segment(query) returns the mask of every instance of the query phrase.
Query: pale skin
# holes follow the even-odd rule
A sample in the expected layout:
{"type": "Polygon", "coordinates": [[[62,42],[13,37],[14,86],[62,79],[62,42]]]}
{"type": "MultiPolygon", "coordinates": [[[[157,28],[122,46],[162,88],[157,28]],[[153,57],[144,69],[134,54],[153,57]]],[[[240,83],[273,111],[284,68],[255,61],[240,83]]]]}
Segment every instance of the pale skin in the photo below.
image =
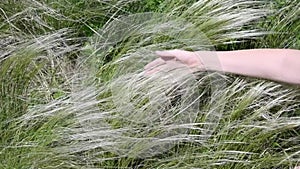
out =
{"type": "Polygon", "coordinates": [[[253,49],[249,50],[225,51],[200,51],[192,52],[181,50],[176,50],[160,51],[156,52],[159,57],[145,66],[145,70],[147,74],[152,74],[160,70],[159,66],[164,66],[168,65],[173,66],[177,63],[189,67],[192,71],[199,71],[203,70],[216,71],[260,78],[281,82],[298,85],[300,85],[300,50],[286,49],[253,49]]]}
{"type": "MultiPolygon", "coordinates": [[[[191,52],[180,50],[159,51],[155,53],[160,57],[145,66],[146,74],[150,75],[157,72],[164,66],[171,66],[176,67],[175,62],[182,66],[187,66],[192,72],[195,71],[207,70],[224,72],[267,79],[291,84],[300,85],[300,50],[284,49],[254,49],[250,50],[224,51],[219,51],[215,52],[211,51],[203,51],[191,52]]],[[[300,169],[300,166],[297,166],[293,169],[300,169]]]]}

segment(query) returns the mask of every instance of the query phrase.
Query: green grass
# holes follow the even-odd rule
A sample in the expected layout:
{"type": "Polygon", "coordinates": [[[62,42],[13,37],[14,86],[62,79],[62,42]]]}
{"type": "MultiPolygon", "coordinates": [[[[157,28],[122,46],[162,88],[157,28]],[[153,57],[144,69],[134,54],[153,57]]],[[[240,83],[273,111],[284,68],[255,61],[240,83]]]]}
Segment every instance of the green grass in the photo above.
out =
{"type": "Polygon", "coordinates": [[[153,51],[178,48],[188,50],[235,50],[249,48],[290,48],[299,49],[299,5],[298,1],[205,0],[201,1],[167,0],[158,0],[144,1],[140,0],[122,1],[113,0],[105,1],[45,0],[41,1],[29,0],[22,1],[2,0],[0,4],[0,168],[223,168],[292,168],[299,165],[300,140],[299,135],[299,109],[300,103],[299,91],[297,87],[264,80],[209,72],[200,72],[192,75],[185,69],[168,70],[149,77],[142,75],[143,67],[156,57],[153,51]]]}

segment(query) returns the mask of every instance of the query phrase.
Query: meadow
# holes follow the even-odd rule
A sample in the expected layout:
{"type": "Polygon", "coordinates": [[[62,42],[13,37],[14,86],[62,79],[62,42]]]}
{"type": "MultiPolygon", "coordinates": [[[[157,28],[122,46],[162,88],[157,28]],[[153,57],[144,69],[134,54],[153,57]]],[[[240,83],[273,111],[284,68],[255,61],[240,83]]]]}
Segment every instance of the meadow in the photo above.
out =
{"type": "Polygon", "coordinates": [[[159,72],[147,77],[143,72],[146,64],[157,58],[155,51],[159,50],[180,49],[191,51],[225,51],[260,48],[279,48],[300,49],[300,2],[295,0],[165,0],[50,0],[0,0],[0,169],[51,168],[140,168],[218,168],[222,169],[261,168],[293,168],[299,165],[300,157],[300,92],[299,87],[282,83],[219,72],[199,72],[191,74],[186,67],[159,72]]]}

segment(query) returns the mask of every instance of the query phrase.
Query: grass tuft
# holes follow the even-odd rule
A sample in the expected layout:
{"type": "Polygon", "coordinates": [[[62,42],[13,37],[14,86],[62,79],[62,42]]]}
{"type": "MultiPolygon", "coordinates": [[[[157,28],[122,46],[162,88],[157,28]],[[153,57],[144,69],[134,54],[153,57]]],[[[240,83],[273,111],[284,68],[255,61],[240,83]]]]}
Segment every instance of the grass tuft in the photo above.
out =
{"type": "MultiPolygon", "coordinates": [[[[188,68],[178,64],[175,69],[165,66],[158,72],[152,75],[145,74],[143,67],[156,58],[154,50],[175,49],[215,51],[215,48],[229,50],[255,47],[294,48],[299,49],[298,31],[299,25],[297,18],[299,11],[299,4],[295,1],[276,1],[221,0],[185,1],[181,0],[149,1],[95,1],[49,0],[38,1],[32,0],[18,1],[2,0],[0,7],[0,168],[231,168],[292,168],[299,164],[299,105],[299,88],[259,79],[249,78],[215,72],[193,72],[188,68]]],[[[214,54],[210,58],[217,60],[214,54]]]]}

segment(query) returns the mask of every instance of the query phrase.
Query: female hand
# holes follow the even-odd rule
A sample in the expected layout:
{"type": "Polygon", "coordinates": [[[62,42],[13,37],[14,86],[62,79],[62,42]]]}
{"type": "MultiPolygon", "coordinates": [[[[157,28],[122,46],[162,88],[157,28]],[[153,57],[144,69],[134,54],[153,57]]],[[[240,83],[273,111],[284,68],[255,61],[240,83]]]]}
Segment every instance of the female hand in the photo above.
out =
{"type": "MultiPolygon", "coordinates": [[[[204,66],[199,56],[199,52],[191,52],[182,50],[174,49],[176,50],[161,51],[157,51],[156,53],[159,57],[160,58],[156,59],[145,66],[144,68],[147,75],[150,75],[159,71],[165,68],[172,69],[173,67],[173,69],[181,67],[187,67],[193,72],[201,70],[204,70],[204,66]]],[[[207,52],[202,52],[205,53],[207,52]]]]}

